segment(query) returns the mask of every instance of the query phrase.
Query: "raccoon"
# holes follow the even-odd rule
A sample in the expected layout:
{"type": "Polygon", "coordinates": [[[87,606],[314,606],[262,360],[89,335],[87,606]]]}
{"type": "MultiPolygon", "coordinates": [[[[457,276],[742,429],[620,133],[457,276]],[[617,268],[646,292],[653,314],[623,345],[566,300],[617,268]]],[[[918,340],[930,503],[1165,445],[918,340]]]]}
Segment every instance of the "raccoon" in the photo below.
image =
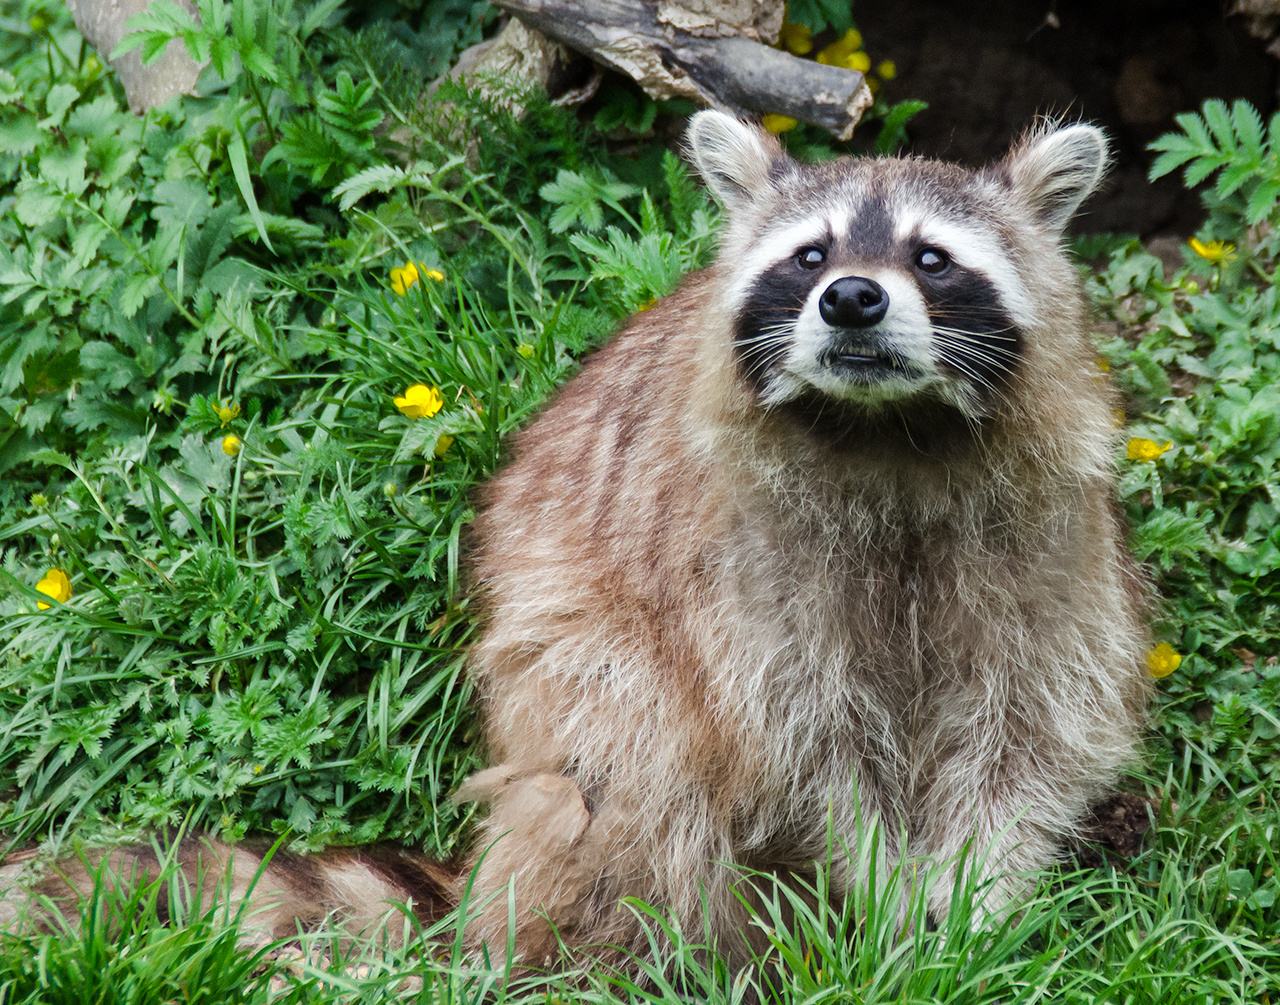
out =
{"type": "MultiPolygon", "coordinates": [[[[669,908],[687,931],[708,927],[724,948],[740,943],[748,911],[735,891],[743,868],[801,875],[828,852],[828,814],[838,834],[852,832],[859,817],[882,823],[886,866],[910,858],[950,871],[966,845],[989,850],[987,911],[998,910],[1052,859],[1083,813],[1136,755],[1146,706],[1144,583],[1128,556],[1113,502],[1113,400],[1088,336],[1088,311],[1061,240],[1065,224],[1105,175],[1106,137],[1089,124],[1039,127],[999,162],[979,171],[915,158],[852,159],[802,166],[761,130],[715,110],[692,117],[687,152],[728,215],[719,262],[633,321],[514,442],[514,460],[487,487],[475,526],[474,574],[486,615],[471,661],[493,764],[459,791],[490,806],[473,858],[476,897],[497,896],[477,935],[540,962],[562,941],[642,949],[642,930],[618,900],[628,895],[669,908]],[[508,932],[506,886],[515,885],[515,932],[508,932]]],[[[949,872],[932,885],[930,915],[946,916],[954,886],[949,872]]],[[[863,880],[850,862],[835,862],[835,890],[863,880]]]]}
{"type": "MultiPolygon", "coordinates": [[[[1065,224],[1104,176],[1108,146],[1096,127],[1044,125],[981,171],[907,157],[800,165],[757,127],[711,110],[690,120],[688,155],[728,215],[719,262],[630,323],[514,442],[512,462],[485,487],[473,533],[472,572],[484,626],[469,658],[493,766],[467,780],[456,795],[490,807],[461,876],[386,852],[276,861],[256,882],[257,898],[281,892],[259,925],[277,937],[335,910],[362,925],[378,921],[380,899],[412,896],[426,915],[467,895],[488,906],[468,930],[475,943],[539,966],[565,944],[645,951],[644,931],[619,900],[638,896],[730,951],[752,937],[741,889],[742,869],[802,877],[830,852],[828,836],[880,821],[883,862],[934,863],[930,915],[948,913],[956,857],[968,845],[988,852],[986,911],[1013,901],[1137,752],[1147,703],[1145,584],[1127,554],[1112,497],[1113,398],[1090,345],[1087,307],[1060,242],[1065,224]]],[[[231,894],[246,896],[260,856],[237,849],[231,894]]],[[[835,850],[834,893],[867,880],[835,850]]],[[[223,846],[208,847],[205,884],[230,857],[223,846]]]]}

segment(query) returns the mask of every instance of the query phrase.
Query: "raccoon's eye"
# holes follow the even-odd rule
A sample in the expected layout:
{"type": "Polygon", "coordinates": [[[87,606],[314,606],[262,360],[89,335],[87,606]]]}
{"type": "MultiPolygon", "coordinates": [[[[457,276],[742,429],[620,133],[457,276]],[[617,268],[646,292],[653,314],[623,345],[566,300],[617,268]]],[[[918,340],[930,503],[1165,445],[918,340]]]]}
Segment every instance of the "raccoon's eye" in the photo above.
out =
{"type": "Polygon", "coordinates": [[[916,255],[916,265],[922,271],[931,275],[939,275],[947,271],[951,265],[951,261],[948,255],[940,249],[927,246],[916,255]]]}
{"type": "Polygon", "coordinates": [[[798,252],[796,257],[799,265],[803,268],[811,270],[819,267],[825,260],[825,254],[820,248],[811,246],[802,249],[798,252]]]}

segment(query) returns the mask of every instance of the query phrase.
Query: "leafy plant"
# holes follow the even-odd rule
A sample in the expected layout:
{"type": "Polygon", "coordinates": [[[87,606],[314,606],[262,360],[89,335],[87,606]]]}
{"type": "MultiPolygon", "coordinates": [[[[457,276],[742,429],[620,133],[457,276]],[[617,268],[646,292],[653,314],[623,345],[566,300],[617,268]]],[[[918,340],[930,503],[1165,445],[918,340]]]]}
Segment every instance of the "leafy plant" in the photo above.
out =
{"type": "Polygon", "coordinates": [[[654,194],[618,178],[603,148],[589,146],[573,117],[530,92],[485,94],[447,83],[424,109],[399,68],[375,65],[370,26],[355,35],[332,23],[332,5],[262,7],[239,1],[195,22],[163,6],[133,40],[150,47],[179,36],[199,54],[222,47],[210,96],[179,99],[138,121],[100,71],[89,92],[53,81],[70,70],[37,43],[11,64],[16,98],[0,110],[14,140],[3,292],[5,406],[19,421],[4,448],[11,518],[1,527],[0,606],[10,630],[0,657],[0,790],[5,830],[64,836],[101,818],[148,829],[185,817],[234,837],[255,829],[289,833],[309,846],[400,836],[447,854],[467,820],[444,796],[475,762],[460,654],[471,630],[457,580],[470,487],[499,463],[503,435],[524,420],[637,298],[659,296],[710,254],[711,208],[674,157],[647,177],[654,194]],[[51,568],[66,577],[68,594],[54,599],[36,589],[51,568]],[[414,386],[431,408],[406,411],[395,404],[414,386]],[[463,122],[496,137],[473,151],[463,122]]]}
{"type": "Polygon", "coordinates": [[[1103,345],[1104,355],[1131,396],[1128,461],[1120,492],[1131,522],[1136,556],[1154,567],[1165,602],[1164,636],[1187,656],[1165,685],[1163,718],[1174,756],[1192,758],[1210,778],[1221,778],[1220,760],[1231,765],[1231,777],[1252,784],[1274,779],[1280,755],[1275,707],[1280,695],[1280,556],[1275,521],[1280,495],[1280,309],[1275,282],[1275,245],[1269,229],[1255,225],[1274,217],[1280,188],[1280,167],[1256,111],[1245,103],[1207,102],[1202,113],[1177,116],[1182,132],[1162,137],[1151,146],[1161,152],[1151,173],[1158,176],[1185,164],[1187,183],[1196,184],[1218,173],[1216,184],[1204,193],[1209,219],[1186,253],[1186,265],[1167,277],[1163,264],[1134,241],[1120,244],[1093,285],[1095,299],[1118,325],[1118,333],[1103,345]]]}

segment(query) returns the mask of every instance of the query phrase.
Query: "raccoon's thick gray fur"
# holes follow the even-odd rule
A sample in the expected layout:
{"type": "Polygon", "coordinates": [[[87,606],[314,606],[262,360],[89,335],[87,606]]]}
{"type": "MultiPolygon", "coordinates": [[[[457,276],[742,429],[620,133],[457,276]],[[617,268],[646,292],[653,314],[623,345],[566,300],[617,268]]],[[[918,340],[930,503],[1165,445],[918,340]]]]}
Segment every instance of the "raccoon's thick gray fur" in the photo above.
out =
{"type": "MultiPolygon", "coordinates": [[[[991,853],[989,910],[1016,896],[1028,873],[1049,863],[1082,814],[1136,755],[1148,692],[1142,580],[1128,558],[1112,501],[1113,399],[1088,337],[1088,312],[1060,239],[1066,222],[1103,177],[1107,156],[1103,134],[1086,125],[1039,129],[984,171],[915,159],[843,160],[799,166],[765,133],[718,112],[702,112],[690,122],[690,157],[729,213],[719,262],[627,326],[515,441],[513,462],[486,487],[475,529],[473,566],[486,624],[470,658],[494,766],[466,782],[458,796],[490,803],[475,849],[475,899],[496,898],[470,932],[500,955],[510,934],[525,961],[540,965],[557,947],[548,919],[567,943],[644,948],[639,925],[617,902],[629,895],[673,910],[687,932],[710,928],[726,949],[739,942],[745,919],[734,866],[801,875],[827,853],[829,813],[838,835],[853,832],[856,815],[882,821],[886,864],[905,858],[946,863],[969,842],[991,853]],[[508,883],[514,882],[516,932],[508,933],[508,883]]],[[[314,902],[331,905],[345,894],[324,862],[306,866],[314,902]]],[[[291,889],[294,865],[268,871],[257,890],[291,889]]],[[[945,873],[933,887],[931,913],[945,915],[952,891],[945,873]]],[[[366,891],[397,889],[385,868],[368,871],[366,891]]],[[[862,880],[853,864],[836,862],[836,888],[862,880]]],[[[350,857],[343,864],[346,892],[362,888],[350,857]]]]}

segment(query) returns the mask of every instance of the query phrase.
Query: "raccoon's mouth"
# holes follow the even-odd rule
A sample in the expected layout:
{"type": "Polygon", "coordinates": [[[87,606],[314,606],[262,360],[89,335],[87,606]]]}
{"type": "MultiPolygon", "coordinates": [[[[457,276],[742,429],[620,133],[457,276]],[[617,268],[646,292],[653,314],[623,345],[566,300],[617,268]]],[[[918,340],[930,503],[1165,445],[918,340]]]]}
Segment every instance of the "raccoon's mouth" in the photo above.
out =
{"type": "Polygon", "coordinates": [[[830,348],[823,353],[822,364],[829,368],[858,374],[865,378],[874,377],[877,371],[896,371],[900,373],[904,367],[904,362],[898,355],[876,347],[848,345],[830,348]]]}

